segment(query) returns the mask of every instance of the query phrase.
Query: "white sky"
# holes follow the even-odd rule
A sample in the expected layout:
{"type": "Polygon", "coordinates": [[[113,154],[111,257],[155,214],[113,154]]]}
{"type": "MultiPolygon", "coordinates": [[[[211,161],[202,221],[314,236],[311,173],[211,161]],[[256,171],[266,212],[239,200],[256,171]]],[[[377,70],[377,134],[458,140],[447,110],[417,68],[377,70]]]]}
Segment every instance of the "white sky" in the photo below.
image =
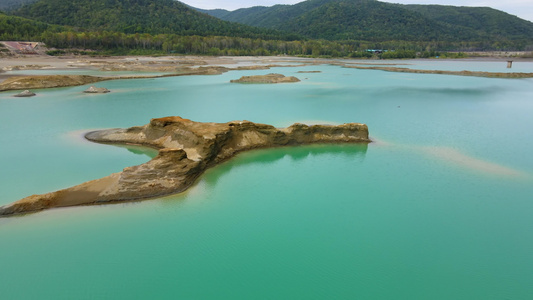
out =
{"type": "MultiPolygon", "coordinates": [[[[508,13],[533,22],[533,0],[379,0],[385,2],[408,4],[435,4],[461,6],[488,6],[508,13]]],[[[301,0],[235,0],[231,1],[217,0],[180,0],[183,2],[194,7],[205,9],[209,9],[222,8],[228,10],[234,10],[240,8],[255,6],[271,6],[277,4],[294,4],[303,1],[301,0]]]]}

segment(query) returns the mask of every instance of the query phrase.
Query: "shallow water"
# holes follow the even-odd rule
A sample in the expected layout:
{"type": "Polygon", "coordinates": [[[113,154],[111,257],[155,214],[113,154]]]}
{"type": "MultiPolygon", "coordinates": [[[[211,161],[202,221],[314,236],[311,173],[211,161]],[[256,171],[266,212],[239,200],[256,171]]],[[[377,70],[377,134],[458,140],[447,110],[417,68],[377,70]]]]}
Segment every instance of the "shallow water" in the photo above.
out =
{"type": "MultiPolygon", "coordinates": [[[[531,214],[533,207],[533,132],[533,79],[495,79],[348,69],[335,66],[310,66],[266,70],[231,72],[215,76],[198,76],[106,82],[101,84],[113,91],[109,94],[89,95],[80,93],[88,86],[36,91],[38,96],[30,98],[12,98],[13,92],[0,93],[0,205],[36,193],[44,193],[108,175],[127,166],[143,163],[154,155],[137,149],[95,144],[83,141],[82,133],[95,128],[126,127],[148,123],[150,118],[177,115],[197,121],[224,122],[243,119],[285,127],[295,122],[338,124],[348,122],[368,123],[374,143],[368,145],[323,145],[251,151],[208,171],[191,190],[183,194],[148,201],[104,206],[58,209],[20,217],[0,219],[0,285],[5,299],[105,299],[128,298],[238,299],[260,298],[313,299],[530,299],[533,295],[533,221],[531,214]],[[229,79],[274,72],[297,76],[303,81],[295,84],[263,85],[230,84],[229,79]],[[316,69],[322,73],[296,73],[316,69]]],[[[492,63],[472,65],[474,70],[492,70],[492,63]]],[[[456,68],[443,61],[438,69],[456,68]]]]}

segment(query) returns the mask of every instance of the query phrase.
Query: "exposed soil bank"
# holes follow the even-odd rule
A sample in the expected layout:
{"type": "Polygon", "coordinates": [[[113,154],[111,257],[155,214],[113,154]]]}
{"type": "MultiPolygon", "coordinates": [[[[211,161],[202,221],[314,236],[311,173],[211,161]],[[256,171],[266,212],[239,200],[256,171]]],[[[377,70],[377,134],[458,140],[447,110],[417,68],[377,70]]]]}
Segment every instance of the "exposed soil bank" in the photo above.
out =
{"type": "Polygon", "coordinates": [[[131,201],[152,198],[181,192],[189,188],[205,170],[235,156],[236,154],[246,150],[318,143],[369,143],[368,128],[365,124],[352,123],[335,126],[331,125],[306,125],[297,123],[287,128],[278,129],[270,125],[258,124],[247,121],[236,121],[225,123],[202,123],[176,117],[151,119],[150,124],[126,129],[112,129],[87,133],[86,138],[94,142],[120,144],[137,144],[159,149],[158,155],[147,163],[126,168],[121,172],[58,191],[41,195],[33,195],[10,204],[0,207],[0,217],[39,211],[49,208],[131,201]]]}

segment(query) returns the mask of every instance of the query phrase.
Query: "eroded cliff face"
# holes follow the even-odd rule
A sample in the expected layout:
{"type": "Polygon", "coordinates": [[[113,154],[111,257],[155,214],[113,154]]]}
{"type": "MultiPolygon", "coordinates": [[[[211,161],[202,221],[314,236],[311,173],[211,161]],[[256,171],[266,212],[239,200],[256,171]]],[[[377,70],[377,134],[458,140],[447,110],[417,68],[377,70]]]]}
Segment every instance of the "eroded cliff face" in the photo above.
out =
{"type": "Polygon", "coordinates": [[[113,129],[91,132],[85,135],[88,140],[101,143],[126,144],[138,144],[159,149],[158,155],[150,161],[144,164],[126,168],[121,172],[66,189],[42,195],[34,195],[0,208],[0,216],[4,216],[37,211],[50,208],[137,200],[150,198],[182,192],[192,185],[195,181],[206,169],[232,157],[240,152],[252,149],[319,143],[369,143],[368,130],[366,124],[352,123],[335,126],[294,124],[288,128],[279,129],[270,125],[258,124],[247,121],[237,121],[226,123],[201,123],[178,117],[153,119],[147,125],[122,129],[113,129]]]}

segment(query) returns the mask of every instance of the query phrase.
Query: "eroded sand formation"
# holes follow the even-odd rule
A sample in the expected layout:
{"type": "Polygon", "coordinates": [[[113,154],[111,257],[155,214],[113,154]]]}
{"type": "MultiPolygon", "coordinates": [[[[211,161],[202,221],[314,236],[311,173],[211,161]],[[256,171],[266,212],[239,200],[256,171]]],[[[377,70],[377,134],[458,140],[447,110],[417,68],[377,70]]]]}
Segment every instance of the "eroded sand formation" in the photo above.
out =
{"type": "Polygon", "coordinates": [[[87,93],[108,93],[111,91],[106,88],[102,87],[100,87],[90,86],[89,88],[82,92],[87,93]]]}
{"type": "Polygon", "coordinates": [[[276,83],[284,83],[299,82],[300,80],[294,76],[290,76],[288,77],[281,74],[274,73],[270,73],[270,74],[263,75],[243,76],[239,79],[229,81],[232,83],[269,83],[267,84],[276,83]]]}
{"type": "Polygon", "coordinates": [[[270,125],[258,124],[247,121],[236,121],[225,123],[202,123],[176,117],[165,117],[151,120],[147,125],[122,129],[113,129],[91,132],[85,135],[88,140],[101,143],[124,144],[134,144],[148,146],[159,150],[158,155],[147,163],[127,168],[120,172],[66,189],[41,195],[33,195],[0,208],[0,217],[38,211],[51,208],[130,201],[157,197],[182,192],[192,185],[195,181],[206,169],[230,158],[240,152],[252,149],[320,143],[369,143],[368,128],[365,124],[351,123],[336,126],[330,125],[306,125],[297,123],[287,128],[279,129],[270,125]]]}
{"type": "Polygon", "coordinates": [[[32,97],[37,95],[29,90],[24,90],[23,92],[13,95],[15,97],[32,97]]]}

